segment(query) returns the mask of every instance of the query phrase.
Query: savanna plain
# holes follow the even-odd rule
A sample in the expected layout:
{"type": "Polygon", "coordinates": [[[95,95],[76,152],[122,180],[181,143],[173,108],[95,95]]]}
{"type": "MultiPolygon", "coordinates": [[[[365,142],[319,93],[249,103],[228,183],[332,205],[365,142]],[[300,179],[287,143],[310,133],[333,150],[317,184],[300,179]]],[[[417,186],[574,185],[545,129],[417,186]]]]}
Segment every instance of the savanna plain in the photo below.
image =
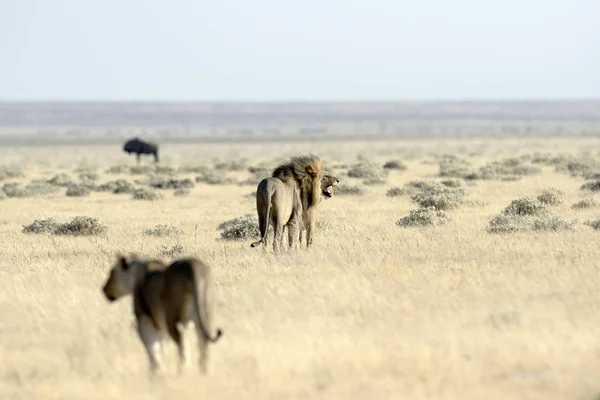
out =
{"type": "Polygon", "coordinates": [[[161,145],[159,166],[146,156],[140,164],[121,150],[121,144],[1,147],[3,197],[0,210],[0,333],[0,399],[243,399],[482,399],[597,399],[600,394],[600,254],[599,239],[600,141],[592,138],[494,139],[282,142],[274,143],[185,143],[161,145]],[[197,256],[211,265],[217,288],[215,325],[223,329],[223,337],[210,348],[210,376],[200,376],[196,362],[186,376],[178,376],[176,350],[171,341],[164,345],[167,375],[162,381],[149,381],[147,356],[134,328],[131,297],[109,304],[100,290],[118,251],[169,261],[182,256],[197,256]],[[315,247],[279,254],[249,245],[257,238],[254,194],[258,182],[289,155],[318,154],[327,170],[341,179],[333,197],[320,203],[315,247]]]}

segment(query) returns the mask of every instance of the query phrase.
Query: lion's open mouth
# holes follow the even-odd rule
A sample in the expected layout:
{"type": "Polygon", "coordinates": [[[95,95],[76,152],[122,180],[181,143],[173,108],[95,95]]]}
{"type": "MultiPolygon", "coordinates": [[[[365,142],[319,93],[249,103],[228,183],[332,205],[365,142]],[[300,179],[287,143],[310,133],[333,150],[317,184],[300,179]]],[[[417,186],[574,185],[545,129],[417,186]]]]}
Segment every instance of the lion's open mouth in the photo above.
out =
{"type": "Polygon", "coordinates": [[[333,195],[333,186],[331,185],[324,189],[322,193],[325,197],[331,198],[333,195]]]}

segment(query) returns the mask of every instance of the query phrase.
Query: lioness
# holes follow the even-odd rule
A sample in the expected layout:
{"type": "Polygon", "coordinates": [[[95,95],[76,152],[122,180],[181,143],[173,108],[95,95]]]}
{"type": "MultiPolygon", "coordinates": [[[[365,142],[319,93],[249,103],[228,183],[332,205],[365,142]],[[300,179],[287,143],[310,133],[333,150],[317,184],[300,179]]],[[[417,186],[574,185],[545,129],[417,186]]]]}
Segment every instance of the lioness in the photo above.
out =
{"type": "Polygon", "coordinates": [[[317,156],[294,156],[290,161],[275,168],[271,177],[263,179],[257,187],[256,203],[261,239],[252,243],[250,247],[255,247],[261,244],[266,244],[269,222],[273,225],[274,235],[273,246],[276,251],[282,247],[284,226],[288,228],[288,238],[289,246],[293,248],[295,240],[298,236],[298,230],[302,219],[306,218],[307,234],[308,243],[312,242],[312,237],[314,230],[314,206],[319,202],[321,194],[322,162],[317,156]]]}
{"type": "Polygon", "coordinates": [[[200,367],[203,374],[208,373],[208,342],[215,342],[222,336],[222,331],[217,329],[215,337],[211,336],[211,324],[215,299],[213,282],[209,266],[196,258],[187,258],[176,260],[169,265],[157,260],[142,261],[133,255],[129,261],[125,256],[118,254],[117,261],[111,269],[110,274],[102,289],[105,296],[111,302],[133,293],[133,308],[139,336],[145,347],[149,358],[151,374],[164,373],[162,361],[162,342],[169,334],[178,346],[180,374],[190,364],[187,345],[183,334],[184,328],[195,324],[200,354],[200,367]]]}

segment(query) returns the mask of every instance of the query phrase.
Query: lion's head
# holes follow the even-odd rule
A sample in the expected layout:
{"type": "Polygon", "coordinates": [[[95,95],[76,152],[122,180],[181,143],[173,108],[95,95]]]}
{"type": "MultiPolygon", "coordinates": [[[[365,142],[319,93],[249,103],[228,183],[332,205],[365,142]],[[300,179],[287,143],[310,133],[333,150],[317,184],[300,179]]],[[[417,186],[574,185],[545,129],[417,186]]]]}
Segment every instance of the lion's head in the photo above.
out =
{"type": "Polygon", "coordinates": [[[143,262],[134,257],[129,261],[125,256],[118,254],[116,263],[112,267],[108,278],[102,289],[104,294],[109,301],[113,302],[121,297],[132,293],[135,287],[139,274],[139,269],[143,267],[143,262]]]}
{"type": "Polygon", "coordinates": [[[333,197],[335,187],[340,183],[339,179],[325,171],[323,171],[323,176],[321,180],[321,184],[322,192],[323,197],[327,199],[333,197]]]}

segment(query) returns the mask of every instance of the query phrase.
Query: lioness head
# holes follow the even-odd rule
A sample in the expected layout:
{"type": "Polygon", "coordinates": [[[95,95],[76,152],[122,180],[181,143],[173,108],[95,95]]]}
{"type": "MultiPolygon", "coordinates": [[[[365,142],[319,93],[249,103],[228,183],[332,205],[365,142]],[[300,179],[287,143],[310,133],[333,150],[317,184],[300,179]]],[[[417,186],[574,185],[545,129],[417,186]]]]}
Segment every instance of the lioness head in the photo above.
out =
{"type": "Polygon", "coordinates": [[[330,198],[333,196],[334,192],[334,188],[339,184],[339,180],[338,178],[333,176],[326,172],[323,172],[323,176],[321,182],[322,191],[322,195],[326,198],[330,198]]]}
{"type": "Polygon", "coordinates": [[[122,255],[117,255],[117,261],[112,267],[108,278],[102,289],[107,299],[112,302],[121,297],[132,293],[136,284],[137,272],[136,272],[138,264],[142,264],[141,261],[134,258],[130,261],[122,255]]]}

